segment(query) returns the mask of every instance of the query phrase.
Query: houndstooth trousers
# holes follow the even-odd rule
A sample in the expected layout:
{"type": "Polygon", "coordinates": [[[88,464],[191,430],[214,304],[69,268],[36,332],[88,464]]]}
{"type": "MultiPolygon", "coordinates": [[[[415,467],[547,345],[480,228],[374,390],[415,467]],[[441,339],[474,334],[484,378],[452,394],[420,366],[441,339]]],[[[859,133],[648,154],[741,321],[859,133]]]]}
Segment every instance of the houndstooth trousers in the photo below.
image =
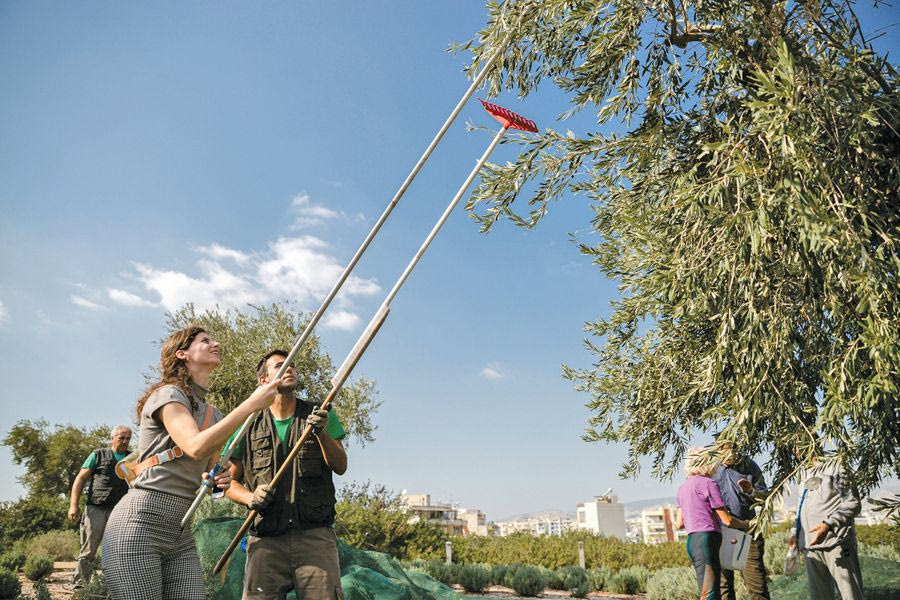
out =
{"type": "Polygon", "coordinates": [[[190,506],[191,500],[152,490],[131,489],[117,505],[110,516],[102,543],[103,570],[112,600],[204,600],[205,594],[201,568],[190,526],[181,531],[180,521],[190,506]]]}

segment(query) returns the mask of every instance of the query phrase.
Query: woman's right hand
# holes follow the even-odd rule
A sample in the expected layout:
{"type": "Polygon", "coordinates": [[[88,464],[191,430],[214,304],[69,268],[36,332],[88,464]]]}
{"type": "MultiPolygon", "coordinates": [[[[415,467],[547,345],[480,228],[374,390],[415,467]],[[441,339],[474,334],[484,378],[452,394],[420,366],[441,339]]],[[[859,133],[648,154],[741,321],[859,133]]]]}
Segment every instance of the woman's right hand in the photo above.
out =
{"type": "Polygon", "coordinates": [[[254,412],[262,410],[270,406],[273,402],[277,393],[277,388],[281,383],[283,379],[279,378],[259,386],[243,403],[254,412]]]}

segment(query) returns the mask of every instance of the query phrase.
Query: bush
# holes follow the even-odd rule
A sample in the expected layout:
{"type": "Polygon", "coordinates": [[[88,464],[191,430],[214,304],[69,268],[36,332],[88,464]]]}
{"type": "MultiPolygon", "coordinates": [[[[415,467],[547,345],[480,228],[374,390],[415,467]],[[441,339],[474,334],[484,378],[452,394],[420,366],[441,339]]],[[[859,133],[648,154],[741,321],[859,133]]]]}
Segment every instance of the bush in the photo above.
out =
{"type": "Polygon", "coordinates": [[[12,502],[0,502],[0,533],[2,533],[2,543],[7,547],[14,542],[35,534],[68,527],[74,530],[74,526],[68,524],[66,515],[68,510],[68,500],[61,497],[51,496],[31,496],[12,502]]]}
{"type": "Polygon", "coordinates": [[[491,580],[491,570],[483,565],[464,565],[459,569],[458,581],[461,586],[469,593],[481,594],[490,584],[491,580]]]}
{"type": "Polygon", "coordinates": [[[430,576],[444,584],[450,586],[456,583],[454,575],[455,575],[453,567],[438,559],[433,559],[425,563],[424,568],[425,572],[430,576]]]}
{"type": "Polygon", "coordinates": [[[588,572],[588,576],[589,586],[592,591],[604,591],[607,587],[608,583],[612,577],[612,573],[610,569],[605,567],[600,567],[589,571],[588,572]]]}
{"type": "Polygon", "coordinates": [[[520,563],[516,563],[511,565],[507,568],[503,584],[506,587],[513,588],[512,581],[516,574],[518,570],[527,565],[520,563]]]}
{"type": "Polygon", "coordinates": [[[543,567],[539,567],[545,583],[545,587],[554,590],[564,590],[565,587],[563,575],[558,571],[554,571],[543,567]]]}
{"type": "Polygon", "coordinates": [[[6,569],[15,573],[21,569],[25,562],[27,557],[26,553],[20,550],[15,549],[11,549],[0,555],[0,568],[6,569]]]}
{"type": "Polygon", "coordinates": [[[52,600],[49,590],[43,580],[39,580],[34,584],[35,600],[52,600]]]}
{"type": "Polygon", "coordinates": [[[636,565],[620,570],[618,574],[623,574],[634,578],[637,582],[637,588],[636,592],[626,592],[629,593],[637,593],[644,592],[651,572],[643,566],[636,565]]]}
{"type": "Polygon", "coordinates": [[[21,585],[15,572],[5,568],[0,567],[0,599],[14,599],[18,597],[21,591],[21,585]]]}
{"type": "MultiPolygon", "coordinates": [[[[90,581],[81,588],[75,590],[72,600],[95,600],[99,598],[105,599],[110,597],[107,584],[102,573],[95,573],[90,581]]],[[[207,594],[207,598],[213,597],[207,594]]]]}
{"type": "Polygon", "coordinates": [[[43,555],[48,556],[55,561],[70,561],[75,560],[79,552],[79,536],[77,532],[70,530],[54,530],[36,536],[29,541],[27,545],[27,553],[29,556],[36,555],[43,555]]]}
{"type": "Polygon", "coordinates": [[[900,562],[900,552],[892,546],[886,544],[872,545],[860,543],[858,552],[860,556],[865,556],[887,560],[895,562],[900,562]]]}
{"type": "Polygon", "coordinates": [[[639,592],[640,584],[639,579],[633,574],[624,572],[620,572],[612,576],[607,585],[608,591],[620,594],[635,594],[639,592]]]}
{"type": "Polygon", "coordinates": [[[53,569],[53,561],[49,556],[43,555],[32,555],[26,560],[23,571],[27,578],[33,581],[37,581],[52,573],[53,569]]]}
{"type": "Polygon", "coordinates": [[[569,591],[575,597],[582,598],[586,596],[590,589],[587,571],[580,567],[571,566],[564,567],[558,571],[562,577],[564,585],[564,589],[569,591]]]}
{"type": "Polygon", "coordinates": [[[860,543],[871,546],[886,545],[891,546],[900,553],[900,525],[885,523],[874,525],[865,525],[856,527],[857,538],[860,543]]]}
{"type": "Polygon", "coordinates": [[[785,559],[788,549],[788,545],[793,529],[782,531],[772,534],[765,539],[765,553],[763,559],[767,571],[770,576],[783,575],[785,559]]]}
{"type": "Polygon", "coordinates": [[[506,586],[506,576],[510,568],[509,566],[505,565],[494,565],[491,569],[491,581],[493,585],[497,585],[506,586]]]}
{"type": "Polygon", "coordinates": [[[512,587],[518,595],[526,597],[535,597],[541,594],[545,588],[545,582],[541,571],[531,566],[525,565],[517,568],[512,580],[512,587]]]}
{"type": "Polygon", "coordinates": [[[659,570],[652,574],[647,583],[647,600],[696,600],[698,593],[697,579],[695,571],[689,567],[673,567],[659,570]]]}

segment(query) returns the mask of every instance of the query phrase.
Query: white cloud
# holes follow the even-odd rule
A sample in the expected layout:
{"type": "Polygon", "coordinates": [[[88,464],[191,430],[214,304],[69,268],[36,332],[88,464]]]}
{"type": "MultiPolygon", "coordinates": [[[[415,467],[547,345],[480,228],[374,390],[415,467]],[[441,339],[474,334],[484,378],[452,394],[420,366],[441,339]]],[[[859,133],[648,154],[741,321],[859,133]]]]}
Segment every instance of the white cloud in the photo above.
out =
{"type": "Polygon", "coordinates": [[[246,254],[237,250],[223,246],[217,243],[214,243],[208,246],[198,246],[195,250],[210,257],[215,260],[226,259],[234,260],[237,264],[242,265],[247,263],[250,257],[246,254]]]}
{"type": "Polygon", "coordinates": [[[8,320],[9,316],[9,315],[8,311],[2,301],[0,301],[0,324],[8,320]]]}
{"type": "Polygon", "coordinates": [[[504,378],[505,376],[502,372],[498,363],[488,363],[480,372],[481,376],[487,379],[495,380],[504,378]]]}
{"type": "Polygon", "coordinates": [[[297,215],[292,227],[294,229],[300,229],[307,228],[319,225],[327,220],[339,217],[340,213],[324,206],[311,203],[309,196],[306,194],[301,194],[296,196],[292,199],[291,206],[297,215]]]}
{"type": "Polygon", "coordinates": [[[71,302],[76,305],[93,311],[104,310],[104,307],[85,298],[77,295],[73,295],[69,297],[71,302]]]}
{"type": "MultiPolygon", "coordinates": [[[[315,309],[340,276],[344,268],[330,252],[329,244],[317,237],[305,235],[297,237],[282,237],[270,243],[265,252],[238,253],[247,260],[238,260],[226,247],[215,245],[195,249],[205,256],[197,261],[197,272],[189,273],[161,268],[146,264],[136,264],[137,278],[147,290],[158,296],[160,307],[173,312],[187,303],[193,303],[196,309],[201,311],[218,306],[222,308],[244,307],[248,304],[263,304],[282,299],[293,300],[307,310],[315,309]],[[228,259],[237,264],[223,265],[221,261],[228,259]],[[211,251],[215,246],[225,251],[211,251]]],[[[381,289],[376,280],[351,275],[345,283],[338,300],[341,309],[326,314],[323,326],[341,330],[351,330],[358,326],[361,319],[352,311],[354,300],[375,294],[381,289]]],[[[125,291],[110,288],[106,291],[113,301],[132,307],[156,305],[155,303],[125,291]]]]}
{"type": "Polygon", "coordinates": [[[119,304],[130,307],[153,307],[157,306],[156,304],[129,292],[122,290],[111,288],[107,288],[107,296],[113,301],[119,304]]]}
{"type": "Polygon", "coordinates": [[[360,317],[353,313],[342,310],[335,310],[327,312],[323,321],[323,326],[332,329],[344,331],[352,331],[357,328],[360,322],[360,317]]]}

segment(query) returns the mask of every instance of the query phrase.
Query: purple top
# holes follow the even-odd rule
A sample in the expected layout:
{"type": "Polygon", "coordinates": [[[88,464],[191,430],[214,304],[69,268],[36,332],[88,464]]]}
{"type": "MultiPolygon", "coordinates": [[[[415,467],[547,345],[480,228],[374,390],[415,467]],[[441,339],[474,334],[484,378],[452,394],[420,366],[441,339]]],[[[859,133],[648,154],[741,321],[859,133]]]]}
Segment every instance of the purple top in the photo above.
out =
{"type": "Polygon", "coordinates": [[[681,509],[685,528],[688,533],[716,531],[721,531],[718,517],[713,510],[717,508],[724,508],[725,504],[721,495],[719,487],[713,479],[706,477],[695,475],[689,477],[678,489],[676,499],[677,505],[681,509]]]}

